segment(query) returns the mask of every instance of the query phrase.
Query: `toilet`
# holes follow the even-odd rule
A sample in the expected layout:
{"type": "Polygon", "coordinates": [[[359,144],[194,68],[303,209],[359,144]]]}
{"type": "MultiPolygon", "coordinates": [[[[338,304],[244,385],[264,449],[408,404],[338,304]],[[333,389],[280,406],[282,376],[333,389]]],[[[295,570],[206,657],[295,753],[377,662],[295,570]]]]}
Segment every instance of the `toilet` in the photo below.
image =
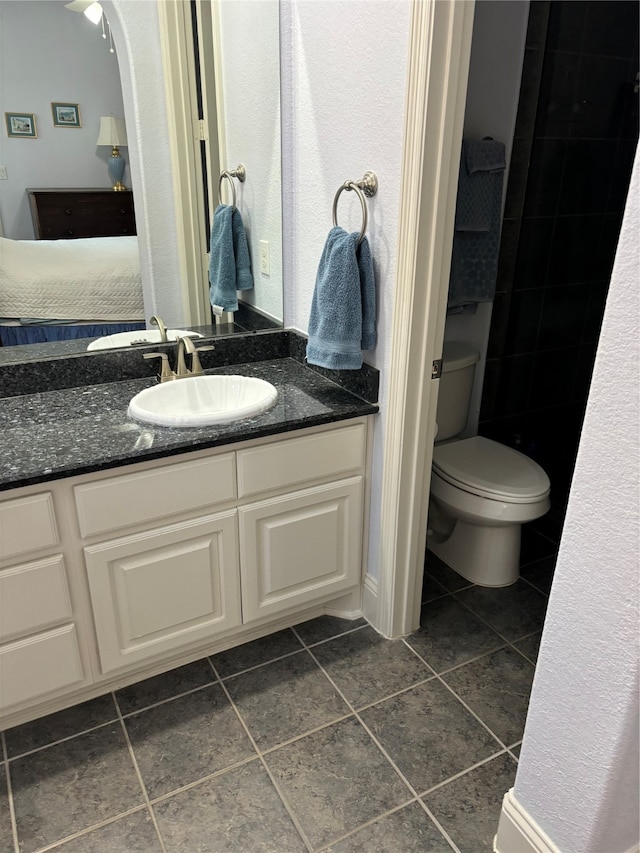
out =
{"type": "Polygon", "coordinates": [[[479,360],[479,352],[464,342],[445,342],[437,412],[437,434],[433,457],[427,540],[428,549],[465,579],[482,586],[499,587],[515,584],[519,577],[521,525],[545,514],[549,508],[550,481],[547,475],[537,463],[522,453],[485,437],[456,438],[466,427],[476,364],[479,360]]]}

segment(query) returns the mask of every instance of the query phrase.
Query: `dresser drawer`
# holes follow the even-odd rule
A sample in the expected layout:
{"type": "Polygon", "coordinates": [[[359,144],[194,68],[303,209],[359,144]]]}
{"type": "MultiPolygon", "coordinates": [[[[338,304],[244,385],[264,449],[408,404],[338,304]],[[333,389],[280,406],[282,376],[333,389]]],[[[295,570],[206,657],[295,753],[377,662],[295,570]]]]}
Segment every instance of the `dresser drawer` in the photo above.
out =
{"type": "Polygon", "coordinates": [[[283,489],[316,479],[334,479],[360,470],[364,467],[366,451],[366,432],[364,423],[358,423],[348,427],[273,443],[252,449],[237,451],[239,497],[246,497],[277,489],[283,489]]]}
{"type": "Polygon", "coordinates": [[[73,625],[66,625],[56,629],[0,647],[0,708],[7,708],[51,693],[83,681],[84,677],[75,629],[73,625]]]}
{"type": "Polygon", "coordinates": [[[222,455],[106,479],[85,485],[76,486],[74,490],[80,530],[83,537],[104,533],[139,524],[151,522],[186,512],[192,512],[234,499],[236,495],[234,454],[228,453],[222,455]]]}
{"type": "Polygon", "coordinates": [[[39,550],[57,545],[59,541],[51,492],[0,502],[0,559],[5,560],[39,550]]]}
{"type": "Polygon", "coordinates": [[[110,236],[135,235],[136,231],[132,191],[115,192],[109,188],[102,190],[50,190],[46,191],[28,190],[34,228],[37,239],[68,239],[110,236]]]}

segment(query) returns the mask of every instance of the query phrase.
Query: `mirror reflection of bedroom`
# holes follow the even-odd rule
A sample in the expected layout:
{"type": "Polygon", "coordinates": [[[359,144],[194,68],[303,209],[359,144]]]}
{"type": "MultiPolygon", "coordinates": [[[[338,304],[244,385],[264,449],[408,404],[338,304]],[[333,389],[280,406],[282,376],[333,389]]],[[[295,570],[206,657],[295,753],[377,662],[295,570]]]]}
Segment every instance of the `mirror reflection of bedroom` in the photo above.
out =
{"type": "MultiPolygon", "coordinates": [[[[121,141],[117,151],[124,158],[123,190],[114,192],[110,163],[116,141],[109,132],[126,132],[118,55],[104,14],[96,24],[70,9],[68,0],[0,0],[0,96],[3,126],[0,130],[0,342],[2,363],[87,351],[88,344],[123,330],[150,329],[151,311],[142,298],[155,305],[144,262],[141,273],[136,222],[146,222],[140,192],[134,199],[129,161],[136,165],[143,153],[121,141]]],[[[268,237],[271,248],[271,275],[258,275],[261,287],[247,293],[236,315],[226,315],[226,325],[207,316],[187,326],[189,310],[182,320],[164,316],[167,323],[199,331],[207,336],[282,326],[282,272],[279,108],[273,112],[273,143],[257,156],[246,140],[246,114],[252,115],[247,95],[238,100],[232,83],[241,57],[226,42],[236,44],[240,23],[243,49],[247,40],[246,19],[252,3],[238,4],[220,23],[221,60],[224,66],[226,112],[220,143],[231,159],[221,167],[234,168],[239,156],[247,162],[250,176],[240,193],[248,236],[253,226],[252,265],[257,264],[258,241],[268,237]],[[266,194],[263,183],[271,180],[266,194]]],[[[197,214],[204,224],[199,239],[203,248],[193,256],[203,258],[202,281],[187,285],[208,294],[207,256],[209,224],[219,197],[217,162],[207,180],[206,206],[197,214]]],[[[278,59],[278,2],[267,3],[274,25],[258,35],[276,70],[260,85],[270,86],[279,98],[278,59]]],[[[156,236],[147,226],[143,237],[152,253],[156,236]]],[[[271,94],[266,100],[257,85],[255,97],[272,104],[271,94]]],[[[139,190],[142,177],[134,172],[133,182],[139,190]]],[[[213,85],[212,62],[208,71],[213,85]]]]}
{"type": "Polygon", "coordinates": [[[0,0],[0,98],[4,112],[0,158],[0,314],[0,343],[4,346],[93,337],[145,327],[133,194],[131,186],[119,67],[106,19],[93,23],[83,14],[76,14],[61,0],[0,0]],[[115,144],[120,143],[117,150],[123,160],[122,191],[114,191],[110,163],[115,144]]]}

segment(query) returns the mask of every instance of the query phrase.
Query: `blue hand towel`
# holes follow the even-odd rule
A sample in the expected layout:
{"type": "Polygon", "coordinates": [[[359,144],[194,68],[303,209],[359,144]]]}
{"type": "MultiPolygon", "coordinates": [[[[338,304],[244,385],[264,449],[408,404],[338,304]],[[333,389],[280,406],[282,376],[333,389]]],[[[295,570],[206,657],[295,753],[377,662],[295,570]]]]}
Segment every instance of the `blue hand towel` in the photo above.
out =
{"type": "Polygon", "coordinates": [[[360,369],[363,363],[362,350],[374,348],[376,341],[375,316],[375,281],[371,253],[366,236],[358,246],[359,233],[348,233],[338,226],[330,230],[323,250],[318,269],[309,322],[307,352],[307,362],[330,369],[360,369]]]}
{"type": "Polygon", "coordinates": [[[240,212],[227,205],[218,205],[215,211],[211,235],[209,275],[211,305],[222,311],[238,311],[237,290],[245,290],[253,287],[253,282],[250,265],[250,258],[245,230],[240,212]]]}

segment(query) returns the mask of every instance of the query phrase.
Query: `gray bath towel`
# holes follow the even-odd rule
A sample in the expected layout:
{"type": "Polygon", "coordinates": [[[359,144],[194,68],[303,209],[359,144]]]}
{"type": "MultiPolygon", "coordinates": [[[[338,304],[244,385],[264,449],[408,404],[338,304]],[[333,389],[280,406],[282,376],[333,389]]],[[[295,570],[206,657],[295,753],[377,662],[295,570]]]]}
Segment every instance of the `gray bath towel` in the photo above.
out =
{"type": "Polygon", "coordinates": [[[462,146],[448,302],[449,310],[481,302],[491,302],[494,298],[500,238],[502,190],[505,165],[505,145],[492,139],[474,140],[465,139],[462,146]]]}

